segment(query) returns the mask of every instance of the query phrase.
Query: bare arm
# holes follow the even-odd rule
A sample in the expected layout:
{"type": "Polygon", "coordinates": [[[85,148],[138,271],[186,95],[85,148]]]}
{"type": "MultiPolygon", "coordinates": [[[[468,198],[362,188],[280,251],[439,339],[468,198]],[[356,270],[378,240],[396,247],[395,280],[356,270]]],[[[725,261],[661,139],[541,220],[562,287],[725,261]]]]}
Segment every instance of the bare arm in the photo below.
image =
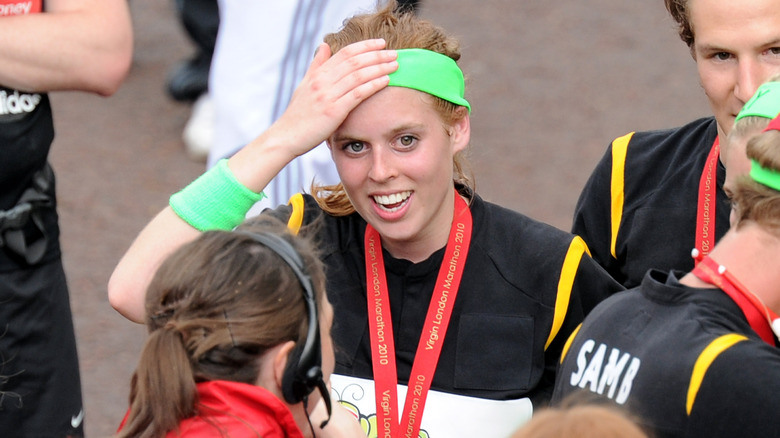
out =
{"type": "Polygon", "coordinates": [[[0,84],[17,89],[36,92],[70,90],[78,90],[92,92],[102,95],[109,95],[115,92],[128,72],[132,56],[132,29],[127,0],[47,0],[45,13],[0,17],[0,84]]]}
{"type": "MultiPolygon", "coordinates": [[[[228,165],[237,180],[252,191],[259,193],[280,170],[293,159],[320,144],[340,125],[352,109],[365,99],[386,86],[389,80],[387,75],[396,69],[395,52],[383,50],[384,40],[367,40],[350,45],[331,57],[328,45],[322,45],[283,115],[266,131],[229,159],[228,165]]],[[[167,207],[144,228],[116,267],[109,281],[109,300],[114,308],[130,320],[143,323],[146,289],[158,267],[168,255],[183,244],[196,238],[199,232],[177,216],[171,207],[167,207]]]]}

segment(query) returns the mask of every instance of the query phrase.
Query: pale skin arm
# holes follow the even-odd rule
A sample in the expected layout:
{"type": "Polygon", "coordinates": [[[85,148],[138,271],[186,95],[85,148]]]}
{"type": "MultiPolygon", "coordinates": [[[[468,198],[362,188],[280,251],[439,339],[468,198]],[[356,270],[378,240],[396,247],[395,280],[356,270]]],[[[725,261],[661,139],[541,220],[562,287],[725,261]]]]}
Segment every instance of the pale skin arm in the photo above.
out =
{"type": "Polygon", "coordinates": [[[0,17],[0,84],[7,87],[33,92],[77,90],[109,95],[116,91],[128,72],[132,57],[132,28],[127,0],[47,0],[45,13],[0,17]]]}
{"type": "MultiPolygon", "coordinates": [[[[332,57],[328,45],[321,45],[302,81],[297,88],[285,113],[266,131],[229,159],[228,165],[238,180],[251,190],[259,193],[287,163],[323,142],[344,120],[351,110],[364,100],[386,86],[389,81],[388,74],[397,68],[395,51],[384,51],[384,40],[366,40],[345,47],[332,57]]],[[[196,238],[200,233],[177,216],[170,207],[166,207],[142,230],[118,264],[109,280],[108,291],[110,304],[128,319],[143,323],[146,288],[158,267],[167,256],[180,246],[196,238]]]]}

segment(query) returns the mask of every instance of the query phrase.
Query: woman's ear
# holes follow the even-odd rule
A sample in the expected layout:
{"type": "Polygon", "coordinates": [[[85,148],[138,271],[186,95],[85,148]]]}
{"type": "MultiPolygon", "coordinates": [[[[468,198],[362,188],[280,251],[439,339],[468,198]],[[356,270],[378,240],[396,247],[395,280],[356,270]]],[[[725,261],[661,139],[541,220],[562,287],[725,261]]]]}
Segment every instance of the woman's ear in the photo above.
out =
{"type": "Polygon", "coordinates": [[[295,345],[294,341],[288,341],[278,346],[273,358],[273,363],[274,379],[277,387],[281,389],[284,374],[289,358],[289,356],[295,345]]]}
{"type": "Polygon", "coordinates": [[[453,147],[453,152],[456,153],[465,149],[468,145],[470,141],[470,118],[466,108],[461,108],[467,112],[460,118],[453,123],[449,130],[451,143],[453,147]]]}

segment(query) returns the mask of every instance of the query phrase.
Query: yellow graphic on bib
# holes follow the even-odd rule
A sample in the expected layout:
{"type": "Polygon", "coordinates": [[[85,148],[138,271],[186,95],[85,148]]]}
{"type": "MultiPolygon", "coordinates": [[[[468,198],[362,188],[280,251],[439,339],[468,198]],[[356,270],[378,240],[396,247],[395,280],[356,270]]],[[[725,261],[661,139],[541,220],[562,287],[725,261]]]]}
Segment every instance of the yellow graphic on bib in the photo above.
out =
{"type": "MultiPolygon", "coordinates": [[[[347,401],[339,400],[339,403],[354,415],[358,419],[363,430],[366,434],[367,438],[378,438],[377,418],[375,413],[371,414],[367,416],[360,413],[359,408],[355,405],[347,401]]],[[[430,438],[429,434],[425,431],[421,429],[417,438],[430,438]]]]}

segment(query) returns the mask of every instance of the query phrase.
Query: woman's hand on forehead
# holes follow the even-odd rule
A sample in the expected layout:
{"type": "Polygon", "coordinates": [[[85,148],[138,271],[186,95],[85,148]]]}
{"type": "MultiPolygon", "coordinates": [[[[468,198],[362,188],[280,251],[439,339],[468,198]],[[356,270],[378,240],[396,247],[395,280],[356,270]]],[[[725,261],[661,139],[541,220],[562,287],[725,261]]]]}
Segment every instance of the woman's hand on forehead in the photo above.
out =
{"type": "Polygon", "coordinates": [[[290,127],[290,132],[295,132],[297,139],[295,143],[302,149],[296,155],[301,155],[324,141],[340,126],[351,111],[366,99],[387,86],[389,79],[388,75],[397,69],[396,52],[391,50],[384,50],[385,42],[379,38],[350,44],[332,55],[329,46],[324,43],[320,45],[306,74],[294,93],[288,107],[278,122],[290,127]]]}

